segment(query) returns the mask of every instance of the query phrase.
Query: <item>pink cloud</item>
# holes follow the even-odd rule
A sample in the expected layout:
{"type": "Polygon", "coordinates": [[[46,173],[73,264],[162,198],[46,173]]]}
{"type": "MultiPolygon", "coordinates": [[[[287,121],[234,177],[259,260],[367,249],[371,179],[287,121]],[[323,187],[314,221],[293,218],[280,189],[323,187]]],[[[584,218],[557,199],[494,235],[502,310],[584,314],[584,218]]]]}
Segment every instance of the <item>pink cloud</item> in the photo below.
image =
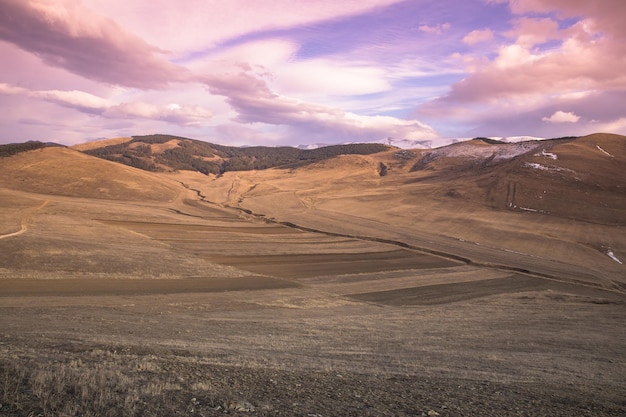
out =
{"type": "Polygon", "coordinates": [[[313,1],[303,0],[190,0],[162,1],[155,4],[154,0],[105,0],[82,0],[86,5],[106,16],[112,17],[124,27],[132,28],[133,32],[149,42],[167,49],[180,56],[214,47],[220,43],[254,31],[262,31],[289,28],[368,12],[400,2],[405,0],[317,0],[313,1]]]}
{"type": "Polygon", "coordinates": [[[543,122],[544,121],[555,123],[575,123],[579,121],[580,117],[572,112],[563,112],[565,111],[557,111],[549,117],[542,118],[543,122]]]}
{"type": "Polygon", "coordinates": [[[144,119],[158,121],[163,121],[183,126],[195,125],[209,120],[213,117],[211,112],[199,106],[181,106],[174,103],[164,106],[160,106],[148,103],[140,102],[129,102],[127,103],[122,103],[108,107],[102,114],[103,117],[114,119],[144,119]]]}
{"type": "Polygon", "coordinates": [[[595,31],[610,33],[619,36],[626,36],[626,26],[623,24],[624,20],[624,4],[623,0],[604,0],[600,1],[578,0],[508,0],[512,12],[516,14],[539,13],[545,13],[556,12],[560,18],[583,17],[589,18],[594,26],[595,31]]]}
{"type": "Polygon", "coordinates": [[[558,22],[550,18],[532,18],[525,17],[514,20],[514,28],[506,33],[505,35],[516,39],[516,43],[525,47],[531,47],[538,44],[542,44],[550,40],[562,37],[558,34],[559,30],[558,22]]]}
{"type": "Polygon", "coordinates": [[[494,32],[490,29],[484,29],[480,30],[474,30],[469,33],[463,38],[463,42],[469,45],[474,45],[480,43],[489,41],[494,38],[494,32]]]}
{"type": "Polygon", "coordinates": [[[95,114],[99,113],[104,109],[109,106],[109,102],[102,98],[83,91],[73,90],[68,91],[54,90],[30,90],[26,88],[4,83],[0,83],[0,94],[11,95],[18,95],[34,99],[38,99],[66,107],[77,109],[82,112],[95,114]]]}
{"type": "Polygon", "coordinates": [[[446,23],[434,25],[419,25],[418,30],[422,32],[436,34],[440,34],[445,31],[451,28],[451,24],[446,22],[446,23]]]}
{"type": "Polygon", "coordinates": [[[535,105],[540,107],[556,97],[574,96],[582,91],[626,90],[626,39],[621,28],[614,31],[609,30],[615,26],[609,23],[616,18],[609,12],[615,12],[616,1],[599,2],[597,9],[590,7],[590,2],[548,0],[536,2],[531,0],[511,1],[511,8],[517,12],[541,12],[554,11],[563,16],[576,16],[586,14],[584,19],[571,27],[559,30],[558,23],[548,18],[522,18],[514,20],[513,27],[507,34],[515,39],[515,43],[499,47],[496,58],[482,61],[482,65],[476,67],[473,73],[453,85],[449,93],[420,107],[419,111],[426,114],[450,114],[457,105],[460,111],[468,104],[480,105],[474,111],[479,113],[492,111],[492,106],[507,106],[510,110],[516,107],[535,105]],[[554,39],[562,39],[560,44],[544,50],[535,45],[554,39]],[[591,30],[600,26],[604,29],[600,32],[591,30]],[[554,9],[561,4],[564,9],[554,9]]]}
{"type": "Polygon", "coordinates": [[[145,119],[157,121],[165,121],[181,125],[193,125],[211,119],[212,115],[210,111],[199,106],[183,106],[173,103],[164,106],[137,101],[116,103],[98,96],[83,91],[73,90],[69,91],[53,90],[30,90],[25,88],[4,83],[0,83],[0,94],[9,95],[15,95],[48,102],[76,110],[82,113],[99,116],[110,119],[145,119]]]}
{"type": "Polygon", "coordinates": [[[462,80],[453,84],[447,94],[418,106],[415,115],[432,123],[453,119],[472,128],[472,135],[509,135],[520,134],[550,137],[569,135],[582,135],[600,131],[606,131],[624,134],[626,79],[626,32],[619,22],[623,22],[624,14],[623,2],[610,0],[601,2],[544,0],[502,0],[488,3],[509,3],[513,12],[520,15],[511,20],[511,28],[500,33],[511,42],[499,46],[494,55],[455,54],[457,60],[464,63],[469,74],[462,80]]]}
{"type": "Polygon", "coordinates": [[[228,103],[237,111],[236,121],[246,123],[260,123],[281,126],[288,126],[294,137],[306,133],[308,142],[314,137],[336,140],[373,140],[391,136],[399,138],[434,138],[438,136],[431,127],[415,120],[404,120],[386,116],[365,116],[343,111],[338,108],[319,105],[279,95],[271,91],[264,80],[250,73],[244,71],[236,73],[205,76],[204,81],[212,94],[223,95],[228,103]]]}
{"type": "Polygon", "coordinates": [[[21,0],[0,0],[0,6],[3,11],[0,15],[0,39],[11,43],[40,57],[46,64],[64,69],[89,79],[117,85],[144,88],[161,88],[171,81],[184,79],[187,75],[185,70],[174,65],[162,58],[162,51],[126,31],[111,20],[100,16],[83,7],[80,2],[71,0],[35,0],[26,2],[21,0]]]}

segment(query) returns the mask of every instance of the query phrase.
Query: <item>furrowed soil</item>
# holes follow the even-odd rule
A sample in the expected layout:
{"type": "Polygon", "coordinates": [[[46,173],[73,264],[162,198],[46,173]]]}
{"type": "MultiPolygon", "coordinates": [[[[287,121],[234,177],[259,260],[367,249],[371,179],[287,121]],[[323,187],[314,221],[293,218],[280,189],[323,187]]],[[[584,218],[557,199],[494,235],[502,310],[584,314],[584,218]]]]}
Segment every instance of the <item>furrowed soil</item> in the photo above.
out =
{"type": "Polygon", "coordinates": [[[626,415],[626,296],[624,292],[624,266],[607,255],[607,247],[617,259],[626,259],[624,226],[582,222],[532,213],[501,211],[469,202],[458,205],[436,198],[394,194],[393,187],[370,175],[377,159],[338,158],[333,178],[345,178],[345,184],[330,184],[325,170],[310,168],[296,172],[272,170],[211,178],[188,173],[164,175],[141,173],[144,182],[127,177],[99,198],[67,188],[41,190],[42,181],[21,188],[6,179],[0,195],[0,416],[161,416],[165,415],[318,416],[617,416],[626,415]]]}

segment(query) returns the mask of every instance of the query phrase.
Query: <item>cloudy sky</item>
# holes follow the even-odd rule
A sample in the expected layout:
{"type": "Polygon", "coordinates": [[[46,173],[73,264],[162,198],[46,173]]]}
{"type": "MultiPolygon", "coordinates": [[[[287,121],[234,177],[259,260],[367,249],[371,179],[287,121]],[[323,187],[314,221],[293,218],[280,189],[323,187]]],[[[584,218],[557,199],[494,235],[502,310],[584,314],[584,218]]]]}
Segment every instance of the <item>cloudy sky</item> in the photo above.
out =
{"type": "Polygon", "coordinates": [[[603,132],[626,134],[626,9],[624,0],[91,0],[0,0],[0,143],[38,140],[72,144],[94,139],[155,133],[167,133],[231,145],[332,143],[379,140],[386,137],[429,140],[454,137],[530,135],[552,137],[603,132]]]}

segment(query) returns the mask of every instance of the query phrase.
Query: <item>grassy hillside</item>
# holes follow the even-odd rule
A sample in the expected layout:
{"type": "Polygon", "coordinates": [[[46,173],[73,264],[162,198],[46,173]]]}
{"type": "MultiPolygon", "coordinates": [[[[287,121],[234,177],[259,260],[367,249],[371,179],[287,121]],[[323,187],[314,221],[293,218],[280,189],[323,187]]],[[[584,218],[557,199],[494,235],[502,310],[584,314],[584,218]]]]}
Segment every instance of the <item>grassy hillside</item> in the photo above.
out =
{"type": "Polygon", "coordinates": [[[175,198],[179,192],[177,184],[143,171],[108,161],[92,157],[72,149],[61,147],[42,147],[37,149],[18,153],[1,159],[0,170],[0,187],[35,193],[105,199],[167,201],[175,198]]]}
{"type": "Polygon", "coordinates": [[[200,172],[204,174],[221,174],[228,171],[241,171],[279,167],[294,167],[342,154],[370,154],[389,150],[388,146],[380,144],[365,144],[339,145],[309,150],[303,150],[291,147],[267,147],[263,146],[247,147],[237,147],[218,145],[186,138],[168,135],[149,135],[145,136],[133,136],[131,140],[113,142],[103,141],[99,148],[96,142],[87,147],[77,148],[90,155],[153,172],[186,170],[200,172]]]}

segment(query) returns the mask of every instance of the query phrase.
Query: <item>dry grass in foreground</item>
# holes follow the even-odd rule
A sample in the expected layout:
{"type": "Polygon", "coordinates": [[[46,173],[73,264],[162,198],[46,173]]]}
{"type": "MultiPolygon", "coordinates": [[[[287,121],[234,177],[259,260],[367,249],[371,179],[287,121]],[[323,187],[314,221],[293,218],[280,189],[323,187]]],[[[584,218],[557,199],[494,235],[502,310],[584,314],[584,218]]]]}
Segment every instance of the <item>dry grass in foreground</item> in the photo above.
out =
{"type": "Polygon", "coordinates": [[[12,416],[42,415],[47,416],[107,416],[172,415],[177,410],[170,407],[177,403],[175,396],[182,388],[179,384],[165,380],[155,380],[154,376],[157,369],[149,359],[141,358],[123,358],[113,353],[95,350],[88,354],[75,357],[14,358],[10,361],[5,359],[0,362],[0,375],[2,386],[2,406],[0,414],[12,416]]]}
{"type": "Polygon", "coordinates": [[[145,352],[131,352],[123,348],[120,352],[110,349],[95,349],[87,352],[23,351],[18,354],[0,354],[0,415],[11,417],[42,416],[111,416],[219,416],[223,415],[258,416],[467,416],[484,415],[617,416],[625,410],[619,404],[576,399],[585,391],[530,384],[510,386],[504,383],[440,378],[429,376],[356,374],[330,370],[321,372],[279,370],[267,368],[227,366],[211,364],[199,357],[188,356],[183,352],[155,356],[145,352]]]}

